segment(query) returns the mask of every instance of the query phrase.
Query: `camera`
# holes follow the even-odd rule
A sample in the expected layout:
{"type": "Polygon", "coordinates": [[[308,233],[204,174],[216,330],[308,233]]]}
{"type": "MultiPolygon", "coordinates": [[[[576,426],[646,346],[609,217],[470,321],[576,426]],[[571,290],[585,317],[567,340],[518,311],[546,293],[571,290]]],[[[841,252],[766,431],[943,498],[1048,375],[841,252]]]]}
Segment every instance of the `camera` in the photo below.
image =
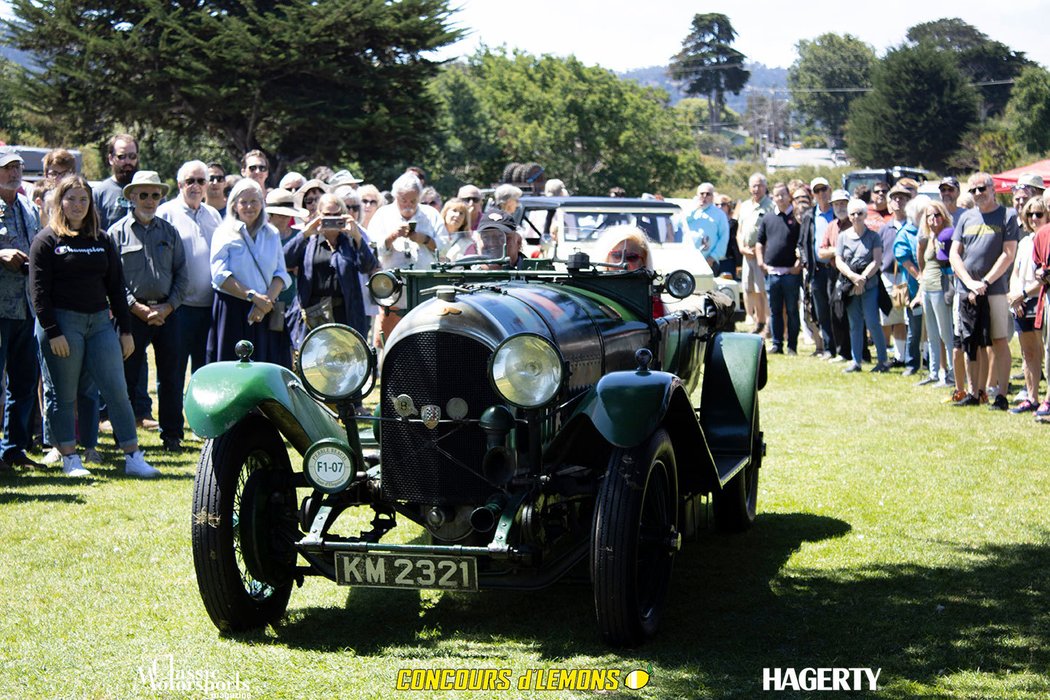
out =
{"type": "Polygon", "coordinates": [[[411,221],[407,222],[410,234],[416,232],[417,225],[417,221],[411,221]]]}
{"type": "Polygon", "coordinates": [[[345,219],[341,216],[330,217],[326,216],[322,218],[322,229],[341,229],[344,227],[345,219]]]}

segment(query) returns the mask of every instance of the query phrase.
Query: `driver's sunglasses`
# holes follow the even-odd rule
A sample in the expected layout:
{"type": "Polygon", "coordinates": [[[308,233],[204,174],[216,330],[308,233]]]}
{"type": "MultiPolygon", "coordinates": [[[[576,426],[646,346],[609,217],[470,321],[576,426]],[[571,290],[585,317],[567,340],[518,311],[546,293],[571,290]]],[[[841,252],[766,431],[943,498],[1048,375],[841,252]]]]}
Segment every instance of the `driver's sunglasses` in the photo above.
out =
{"type": "Polygon", "coordinates": [[[625,255],[620,251],[614,251],[609,255],[613,260],[621,262],[636,262],[642,260],[642,255],[638,253],[628,253],[625,255]]]}

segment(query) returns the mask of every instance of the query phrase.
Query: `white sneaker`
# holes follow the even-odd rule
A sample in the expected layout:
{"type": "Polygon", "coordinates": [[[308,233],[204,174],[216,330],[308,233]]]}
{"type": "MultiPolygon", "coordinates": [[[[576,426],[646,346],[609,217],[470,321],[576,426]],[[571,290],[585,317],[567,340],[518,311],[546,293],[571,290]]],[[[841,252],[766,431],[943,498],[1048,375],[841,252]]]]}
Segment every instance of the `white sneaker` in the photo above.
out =
{"type": "Polygon", "coordinates": [[[83,461],[90,463],[100,464],[104,461],[98,451],[94,448],[85,448],[84,450],[83,461]]]}
{"type": "Polygon", "coordinates": [[[48,453],[42,458],[42,463],[51,465],[52,464],[57,464],[62,461],[62,456],[57,447],[52,447],[48,453]]]}
{"type": "Polygon", "coordinates": [[[160,472],[145,461],[143,454],[140,449],[134,452],[125,454],[125,472],[127,475],[141,478],[154,478],[160,475],[160,472]]]}
{"type": "Polygon", "coordinates": [[[75,453],[61,457],[62,461],[62,469],[65,474],[71,477],[87,477],[92,475],[87,469],[83,467],[80,456],[75,453]]]}

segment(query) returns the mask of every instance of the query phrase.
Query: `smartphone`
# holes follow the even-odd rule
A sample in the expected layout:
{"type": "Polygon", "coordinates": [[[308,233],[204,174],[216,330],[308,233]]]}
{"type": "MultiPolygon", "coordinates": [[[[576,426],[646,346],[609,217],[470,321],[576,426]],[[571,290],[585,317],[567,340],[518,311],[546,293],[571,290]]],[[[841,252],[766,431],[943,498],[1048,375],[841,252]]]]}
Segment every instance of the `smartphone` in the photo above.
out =
{"type": "Polygon", "coordinates": [[[415,221],[410,221],[408,222],[409,232],[412,233],[416,232],[417,222],[415,221]]]}
{"type": "Polygon", "coordinates": [[[322,229],[340,229],[344,228],[345,221],[343,217],[339,216],[333,217],[322,217],[322,229]]]}

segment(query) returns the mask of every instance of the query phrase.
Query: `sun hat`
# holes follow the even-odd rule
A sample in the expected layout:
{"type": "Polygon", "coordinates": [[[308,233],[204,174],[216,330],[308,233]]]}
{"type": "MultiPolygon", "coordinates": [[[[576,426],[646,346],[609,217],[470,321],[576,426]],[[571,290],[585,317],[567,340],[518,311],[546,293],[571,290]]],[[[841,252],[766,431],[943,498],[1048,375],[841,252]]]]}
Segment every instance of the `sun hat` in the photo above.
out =
{"type": "Polygon", "coordinates": [[[851,198],[849,193],[844,189],[836,189],[832,194],[830,202],[843,201],[848,202],[851,198]]]}
{"type": "Polygon", "coordinates": [[[294,194],[290,191],[279,188],[275,188],[266,195],[266,213],[269,215],[281,215],[303,219],[309,214],[306,210],[296,207],[294,203],[294,194]]]}
{"type": "Polygon", "coordinates": [[[24,160],[17,150],[9,147],[0,147],[0,167],[4,167],[14,162],[24,163],[24,160]]]}
{"type": "Polygon", "coordinates": [[[1018,178],[1017,185],[1030,187],[1041,191],[1045,190],[1045,186],[1043,178],[1039,175],[1034,173],[1023,173],[1018,178]]]}
{"type": "Polygon", "coordinates": [[[135,188],[144,187],[158,187],[162,190],[161,195],[163,197],[167,195],[170,189],[168,185],[161,181],[159,175],[156,171],[140,170],[133,175],[132,181],[123,188],[122,193],[125,199],[132,200],[131,194],[135,188]]]}

